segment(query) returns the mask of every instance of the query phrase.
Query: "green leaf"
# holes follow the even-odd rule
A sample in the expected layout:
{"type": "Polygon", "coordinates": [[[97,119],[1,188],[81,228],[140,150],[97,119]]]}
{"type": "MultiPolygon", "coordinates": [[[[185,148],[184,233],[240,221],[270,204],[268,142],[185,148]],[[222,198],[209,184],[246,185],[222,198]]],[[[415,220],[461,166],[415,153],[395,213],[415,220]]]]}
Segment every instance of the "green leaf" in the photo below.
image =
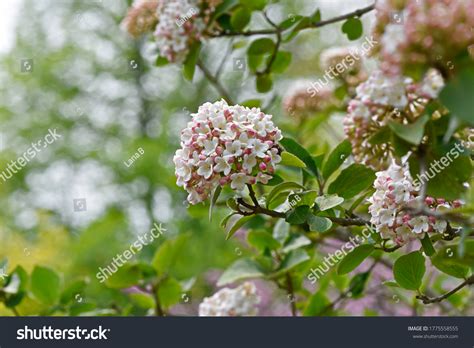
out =
{"type": "Polygon", "coordinates": [[[61,296],[60,303],[64,305],[70,302],[75,300],[77,295],[83,293],[84,290],[87,284],[84,280],[76,280],[66,287],[66,289],[62,292],[61,296]]]}
{"type": "Polygon", "coordinates": [[[400,286],[396,281],[392,280],[388,280],[381,283],[384,285],[390,287],[400,288],[400,286]]]}
{"type": "MultiPolygon", "coordinates": [[[[474,248],[472,248],[473,253],[470,255],[468,254],[461,257],[459,250],[459,245],[449,245],[440,249],[435,255],[431,257],[431,262],[436,268],[442,272],[457,278],[463,279],[467,277],[470,273],[470,269],[469,265],[474,265],[474,248]]],[[[471,242],[472,246],[474,246],[474,242],[471,242]]]]}
{"type": "Polygon", "coordinates": [[[218,17],[237,6],[239,2],[238,0],[224,0],[217,6],[215,12],[213,13],[211,18],[213,19],[218,17]]]}
{"type": "Polygon", "coordinates": [[[392,134],[392,132],[389,126],[385,126],[381,128],[374,134],[368,139],[368,142],[373,145],[381,144],[389,142],[391,138],[392,134]]]}
{"type": "Polygon", "coordinates": [[[346,34],[349,40],[353,41],[358,39],[362,36],[363,32],[363,25],[360,19],[358,18],[353,17],[348,19],[347,19],[342,26],[342,32],[346,34]]]}
{"type": "Polygon", "coordinates": [[[321,13],[320,9],[317,9],[310,17],[311,22],[313,23],[317,23],[321,21],[321,13]]]}
{"type": "Polygon", "coordinates": [[[456,76],[448,82],[440,94],[440,100],[452,113],[456,117],[474,126],[474,100],[472,92],[472,89],[474,85],[474,68],[470,67],[458,72],[456,76]]]}
{"type": "Polygon", "coordinates": [[[273,235],[274,239],[278,241],[280,244],[284,244],[288,238],[290,229],[290,225],[285,221],[283,219],[279,219],[275,225],[273,231],[273,235]]]}
{"type": "Polygon", "coordinates": [[[158,275],[161,275],[169,273],[170,269],[177,259],[183,247],[187,240],[188,235],[179,235],[177,238],[173,239],[166,240],[159,248],[156,252],[152,261],[153,266],[157,272],[158,275]]]}
{"type": "Polygon", "coordinates": [[[217,286],[221,286],[229,284],[243,279],[254,278],[259,278],[264,276],[258,264],[252,260],[247,258],[245,259],[240,259],[236,261],[222,274],[217,283],[217,286]]]}
{"type": "Polygon", "coordinates": [[[280,247],[280,243],[276,240],[273,238],[271,234],[265,231],[252,231],[248,234],[247,239],[248,243],[253,246],[257,249],[261,251],[265,251],[265,249],[274,250],[280,247]]]}
{"type": "Polygon", "coordinates": [[[273,81],[271,76],[267,74],[263,75],[258,75],[256,79],[256,88],[259,93],[265,93],[271,90],[273,85],[273,81]]]}
{"type": "Polygon", "coordinates": [[[324,178],[327,179],[336,171],[351,154],[352,149],[351,144],[348,140],[344,140],[332,151],[324,165],[322,172],[324,178]]]}
{"type": "Polygon", "coordinates": [[[285,149],[287,151],[296,156],[305,163],[308,168],[313,175],[316,176],[318,175],[318,170],[315,162],[313,158],[306,149],[305,149],[299,144],[294,140],[290,138],[285,137],[279,142],[285,149]]]}
{"type": "Polygon", "coordinates": [[[58,302],[60,294],[60,283],[61,283],[59,275],[51,269],[45,267],[39,266],[35,266],[31,276],[31,290],[36,299],[43,303],[48,305],[52,305],[58,302]]]}
{"type": "Polygon", "coordinates": [[[288,152],[284,151],[281,155],[282,159],[280,163],[278,164],[282,165],[291,166],[301,168],[306,168],[306,164],[297,157],[294,155],[288,152]]]}
{"type": "Polygon", "coordinates": [[[237,31],[241,31],[242,30],[247,26],[250,21],[252,12],[246,7],[240,7],[232,13],[231,18],[231,24],[233,28],[237,31]]]}
{"type": "Polygon", "coordinates": [[[423,256],[418,250],[409,254],[402,256],[395,261],[393,269],[394,276],[397,283],[402,287],[409,290],[418,290],[422,284],[422,280],[426,270],[425,264],[425,260],[423,256]]]}
{"type": "Polygon", "coordinates": [[[135,265],[126,264],[121,267],[111,276],[105,281],[106,286],[113,289],[122,289],[130,287],[138,284],[141,278],[141,272],[139,268],[135,265]]]}
{"type": "Polygon", "coordinates": [[[187,80],[192,81],[194,76],[195,68],[199,55],[201,47],[201,44],[202,43],[198,42],[193,45],[192,46],[184,62],[183,69],[183,75],[187,80]]]}
{"type": "Polygon", "coordinates": [[[402,139],[413,145],[419,145],[423,139],[424,131],[425,126],[429,119],[428,115],[424,115],[418,119],[412,124],[401,124],[397,122],[393,121],[389,121],[389,126],[394,133],[402,139]]]}
{"type": "Polygon", "coordinates": [[[326,217],[322,217],[310,214],[308,218],[309,219],[307,219],[310,231],[323,233],[324,232],[328,231],[332,226],[332,221],[326,217]]]}
{"type": "Polygon", "coordinates": [[[328,189],[328,193],[333,194],[337,194],[343,198],[348,199],[353,197],[365,190],[371,186],[375,179],[375,175],[374,171],[361,164],[352,164],[352,165],[343,170],[337,178],[330,185],[328,189]]]}
{"type": "MultiPolygon", "coordinates": [[[[282,51],[278,51],[280,52],[277,52],[276,56],[271,68],[271,71],[275,73],[283,73],[288,67],[291,63],[292,59],[292,55],[291,52],[282,51]]],[[[268,64],[271,57],[267,57],[267,63],[268,64]]]]}
{"type": "Polygon", "coordinates": [[[242,5],[247,7],[253,10],[263,10],[265,7],[267,3],[267,0],[239,0],[242,5]]]}
{"type": "Polygon", "coordinates": [[[270,179],[266,186],[274,186],[278,185],[284,181],[279,175],[275,174],[273,174],[272,177],[272,179],[270,179]]]}
{"type": "Polygon", "coordinates": [[[315,201],[321,211],[324,211],[335,207],[338,206],[344,202],[344,198],[340,197],[339,196],[334,194],[335,195],[325,195],[317,197],[315,201]]]}
{"type": "Polygon", "coordinates": [[[169,64],[169,62],[165,57],[159,56],[158,56],[155,62],[155,65],[159,67],[164,66],[168,64],[169,64]]]}
{"type": "Polygon", "coordinates": [[[324,314],[325,310],[329,307],[331,303],[330,301],[325,294],[324,291],[319,291],[312,295],[306,307],[303,312],[304,317],[305,316],[318,316],[324,314]]]}
{"type": "Polygon", "coordinates": [[[431,241],[430,236],[426,233],[424,237],[421,241],[422,246],[424,251],[427,256],[432,256],[436,252],[431,241]]]}
{"type": "Polygon", "coordinates": [[[210,204],[209,209],[209,221],[213,220],[212,219],[212,212],[215,205],[222,191],[222,187],[221,186],[217,186],[212,195],[210,204]]]}
{"type": "Polygon", "coordinates": [[[285,245],[282,250],[285,254],[291,251],[311,244],[311,240],[306,237],[302,235],[293,234],[285,245]]]}
{"type": "Polygon", "coordinates": [[[274,41],[272,39],[266,38],[259,38],[261,39],[257,39],[252,42],[248,49],[248,54],[251,55],[259,55],[270,54],[274,51],[275,45],[274,41]]]}
{"type": "Polygon", "coordinates": [[[159,283],[157,293],[160,300],[162,307],[166,309],[178,303],[181,299],[181,295],[182,291],[180,283],[175,279],[170,277],[159,283]]]}
{"type": "Polygon", "coordinates": [[[241,103],[239,104],[241,105],[250,108],[256,107],[260,108],[262,103],[260,99],[250,99],[245,101],[241,103]]]}
{"type": "Polygon", "coordinates": [[[140,293],[132,293],[129,295],[132,302],[139,307],[145,309],[151,309],[155,307],[155,303],[153,298],[150,294],[140,293]]]}
{"type": "Polygon", "coordinates": [[[305,205],[303,206],[299,206],[294,209],[289,211],[287,214],[286,221],[289,223],[293,225],[301,224],[305,223],[307,219],[310,214],[310,210],[309,206],[305,205]]]}
{"type": "Polygon", "coordinates": [[[254,217],[252,216],[243,216],[239,214],[235,214],[237,215],[232,216],[227,223],[225,230],[227,234],[226,236],[226,240],[228,240],[246,223],[254,217]]]}
{"type": "Polygon", "coordinates": [[[375,249],[372,245],[361,245],[356,247],[353,251],[346,255],[343,260],[339,264],[337,270],[337,274],[341,275],[349,273],[358,267],[366,258],[370,256],[375,249]]]}
{"type": "Polygon", "coordinates": [[[310,258],[306,251],[305,251],[301,249],[297,249],[292,251],[285,257],[277,271],[271,276],[276,277],[289,271],[309,260],[310,260],[310,258]]]}
{"type": "Polygon", "coordinates": [[[273,188],[270,192],[267,197],[266,202],[267,207],[270,207],[269,206],[277,196],[279,194],[283,192],[289,191],[291,190],[304,189],[304,187],[294,182],[282,182],[284,183],[279,184],[273,188]]]}
{"type": "Polygon", "coordinates": [[[349,284],[350,292],[352,298],[360,298],[366,286],[368,278],[369,278],[370,274],[370,272],[364,272],[356,275],[352,278],[349,284]]]}

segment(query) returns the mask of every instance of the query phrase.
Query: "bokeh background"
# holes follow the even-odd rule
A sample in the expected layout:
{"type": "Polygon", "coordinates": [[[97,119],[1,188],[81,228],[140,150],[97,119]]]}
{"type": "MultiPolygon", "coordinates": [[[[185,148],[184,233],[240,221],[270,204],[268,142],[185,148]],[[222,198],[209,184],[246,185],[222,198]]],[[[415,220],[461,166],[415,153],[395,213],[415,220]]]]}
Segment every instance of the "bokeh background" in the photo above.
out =
{"type": "MultiPolygon", "coordinates": [[[[206,205],[188,207],[185,202],[186,193],[175,185],[172,157],[179,145],[180,130],[200,104],[218,99],[218,95],[198,70],[192,83],[183,79],[180,68],[172,65],[159,68],[152,65],[157,51],[148,39],[133,40],[120,25],[130,3],[124,0],[8,0],[0,2],[0,171],[48,133],[48,129],[56,129],[62,137],[44,149],[18,173],[0,185],[0,259],[8,271],[19,265],[30,271],[37,265],[48,266],[60,273],[65,286],[78,279],[88,279],[88,285],[68,314],[85,314],[144,315],[148,311],[130,300],[127,292],[106,287],[95,279],[98,268],[109,264],[113,256],[127,248],[136,237],[150,230],[154,222],[162,223],[167,232],[140,252],[137,259],[148,264],[164,240],[183,234],[189,237],[170,270],[180,278],[195,280],[189,300],[173,307],[171,314],[196,315],[199,302],[217,289],[215,283],[222,270],[238,258],[251,252],[244,241],[245,231],[229,242],[218,222],[227,209],[217,209],[215,219],[209,223],[206,205]],[[75,212],[74,199],[85,199],[85,210],[75,212]],[[145,152],[130,165],[128,161],[140,148],[145,152]],[[25,71],[25,60],[32,66],[25,71]]],[[[303,32],[284,48],[293,52],[292,64],[285,74],[280,75],[272,92],[263,95],[255,91],[255,83],[246,71],[233,71],[234,58],[245,57],[245,47],[239,39],[222,38],[207,44],[204,50],[204,61],[213,70],[223,61],[223,83],[237,101],[259,98],[285,134],[295,137],[316,153],[332,147],[343,139],[340,115],[316,115],[302,127],[282,110],[281,100],[295,81],[301,78],[315,80],[320,74],[319,55],[324,48],[348,44],[338,25],[303,32]],[[231,56],[224,56],[231,45],[235,48],[231,56]]],[[[382,280],[391,278],[390,269],[380,264],[365,298],[340,305],[340,315],[412,315],[418,309],[401,295],[378,286],[382,280]]],[[[372,1],[358,0],[291,1],[276,1],[269,7],[268,14],[279,21],[289,14],[307,14],[320,7],[324,19],[368,5],[372,1]]],[[[262,300],[261,315],[288,315],[290,309],[285,292],[264,281],[257,281],[262,300]]],[[[42,307],[32,299],[22,303],[19,310],[23,315],[40,313],[42,307]]],[[[449,301],[472,301],[472,296],[461,293],[449,301]]],[[[448,302],[446,313],[469,314],[456,309],[448,302]]],[[[373,16],[364,16],[365,29],[370,28],[373,16]]],[[[257,28],[263,20],[254,16],[252,24],[257,28]]],[[[0,306],[0,315],[11,315],[11,311],[0,306]]],[[[443,314],[437,308],[427,314],[443,314]]],[[[336,246],[327,245],[322,254],[336,246]]]]}

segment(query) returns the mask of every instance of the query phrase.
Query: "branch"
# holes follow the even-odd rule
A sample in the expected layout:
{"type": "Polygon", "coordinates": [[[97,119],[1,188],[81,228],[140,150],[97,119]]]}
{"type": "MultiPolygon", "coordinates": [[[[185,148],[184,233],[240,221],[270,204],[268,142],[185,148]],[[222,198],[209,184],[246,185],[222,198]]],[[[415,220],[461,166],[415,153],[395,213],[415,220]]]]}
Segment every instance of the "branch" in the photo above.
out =
{"type": "Polygon", "coordinates": [[[219,81],[205,66],[202,61],[202,60],[199,59],[196,64],[201,70],[206,78],[216,89],[221,95],[229,104],[233,105],[235,104],[229,94],[219,81]]]}
{"type": "MultiPolygon", "coordinates": [[[[305,29],[318,28],[354,17],[360,17],[367,13],[372,12],[375,8],[375,4],[363,8],[340,16],[335,17],[331,19],[320,21],[315,23],[311,23],[299,29],[300,31],[305,29]]],[[[263,35],[267,35],[281,33],[291,28],[282,29],[278,27],[274,29],[267,29],[250,31],[238,32],[222,32],[215,34],[210,33],[209,35],[212,37],[233,36],[246,36],[263,35]]]]}
{"type": "Polygon", "coordinates": [[[438,303],[449,297],[462,289],[467,286],[473,285],[474,283],[474,276],[471,276],[471,277],[467,279],[462,283],[455,288],[443,295],[438,297],[433,298],[429,298],[428,296],[421,294],[416,297],[416,298],[421,300],[424,304],[438,303]]]}

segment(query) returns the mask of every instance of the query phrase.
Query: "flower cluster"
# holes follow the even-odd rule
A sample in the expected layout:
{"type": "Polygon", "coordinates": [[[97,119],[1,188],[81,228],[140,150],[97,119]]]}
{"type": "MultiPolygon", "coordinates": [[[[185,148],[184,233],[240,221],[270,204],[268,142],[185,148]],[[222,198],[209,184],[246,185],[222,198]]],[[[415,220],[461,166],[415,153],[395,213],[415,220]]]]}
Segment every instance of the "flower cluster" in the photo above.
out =
{"type": "Polygon", "coordinates": [[[345,46],[340,47],[332,47],[323,51],[320,56],[320,66],[323,71],[327,71],[334,67],[341,65],[347,68],[337,75],[342,81],[350,87],[354,87],[366,80],[367,76],[361,60],[360,54],[357,47],[345,46]]]}
{"type": "Polygon", "coordinates": [[[308,94],[308,81],[302,80],[297,80],[289,89],[283,100],[283,110],[289,115],[299,117],[311,115],[315,113],[323,111],[332,106],[335,106],[338,102],[334,95],[333,89],[327,85],[314,95],[308,94]]]}
{"type": "Polygon", "coordinates": [[[123,25],[130,35],[136,38],[144,34],[153,30],[158,23],[157,10],[158,5],[159,1],[153,1],[141,0],[135,2],[129,10],[123,22],[123,25]]]}
{"type": "Polygon", "coordinates": [[[468,47],[474,43],[474,0],[379,0],[376,5],[377,15],[377,20],[375,28],[375,36],[381,42],[380,52],[383,63],[382,68],[385,72],[393,74],[405,74],[428,70],[430,67],[449,72],[452,63],[459,55],[467,53],[468,47]]]}
{"type": "Polygon", "coordinates": [[[137,37],[148,32],[154,32],[155,39],[157,47],[161,56],[173,63],[182,63],[186,57],[194,43],[202,41],[205,37],[207,32],[212,31],[209,25],[211,17],[215,10],[222,0],[158,0],[154,1],[144,0],[138,0],[130,9],[123,23],[128,32],[133,36],[137,37]]]}
{"type": "Polygon", "coordinates": [[[252,283],[246,282],[244,284],[234,289],[226,288],[222,289],[209,298],[205,298],[199,307],[199,316],[253,316],[257,314],[257,310],[256,306],[260,301],[256,288],[252,283]]]}
{"type": "MultiPolygon", "coordinates": [[[[368,201],[370,202],[369,211],[371,218],[370,222],[375,225],[378,233],[385,239],[389,239],[400,245],[405,244],[411,240],[424,237],[426,233],[444,233],[447,228],[447,221],[440,219],[436,219],[435,217],[422,215],[412,216],[402,209],[410,206],[415,207],[419,202],[418,188],[415,186],[407,165],[400,166],[393,161],[387,170],[375,173],[377,177],[374,183],[375,192],[368,201]]],[[[444,212],[452,207],[460,207],[460,202],[456,201],[449,203],[441,198],[437,199],[430,197],[426,197],[424,202],[428,209],[437,212],[444,212]]]]}
{"type": "Polygon", "coordinates": [[[443,79],[437,71],[431,70],[420,83],[416,84],[409,78],[388,75],[378,69],[371,75],[367,81],[357,87],[356,92],[356,97],[349,102],[347,114],[344,120],[344,130],[347,137],[351,142],[355,161],[371,166],[376,169],[384,168],[391,149],[387,139],[380,139],[375,142],[371,138],[392,120],[404,124],[412,123],[423,114],[426,104],[437,97],[444,84],[443,79]]]}
{"type": "Polygon", "coordinates": [[[280,149],[278,143],[282,137],[281,132],[273,123],[272,116],[261,112],[259,108],[249,108],[238,105],[230,106],[223,100],[215,103],[206,103],[199,107],[198,112],[191,115],[192,119],[181,133],[181,149],[177,150],[174,159],[176,170],[177,184],[187,190],[189,203],[195,204],[207,199],[212,191],[219,185],[223,186],[229,184],[232,189],[239,192],[243,191],[247,184],[251,185],[259,182],[265,184],[271,179],[277,163],[281,162],[280,149]]]}

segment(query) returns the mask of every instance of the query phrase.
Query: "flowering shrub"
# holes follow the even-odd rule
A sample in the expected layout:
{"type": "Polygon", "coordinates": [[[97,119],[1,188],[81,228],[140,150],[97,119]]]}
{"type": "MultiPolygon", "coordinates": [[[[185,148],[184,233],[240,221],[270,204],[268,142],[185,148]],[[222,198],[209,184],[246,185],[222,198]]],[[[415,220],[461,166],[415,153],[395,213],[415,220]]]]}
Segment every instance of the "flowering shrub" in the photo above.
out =
{"type": "Polygon", "coordinates": [[[230,106],[224,101],[219,101],[213,104],[206,103],[199,107],[198,112],[191,115],[192,119],[181,133],[181,149],[177,151],[174,160],[176,167],[177,184],[189,191],[188,200],[192,205],[205,200],[218,185],[223,186],[229,184],[232,189],[239,192],[243,191],[248,184],[252,185],[259,182],[265,184],[272,178],[276,166],[281,160],[278,142],[282,138],[280,130],[272,123],[272,116],[263,113],[257,108],[247,108],[239,105],[230,106]]]}
{"type": "Polygon", "coordinates": [[[260,301],[256,288],[252,283],[247,282],[234,289],[224,288],[220,290],[211,297],[207,298],[204,298],[203,302],[199,305],[199,316],[253,316],[257,314],[257,310],[256,306],[260,301]]]}

